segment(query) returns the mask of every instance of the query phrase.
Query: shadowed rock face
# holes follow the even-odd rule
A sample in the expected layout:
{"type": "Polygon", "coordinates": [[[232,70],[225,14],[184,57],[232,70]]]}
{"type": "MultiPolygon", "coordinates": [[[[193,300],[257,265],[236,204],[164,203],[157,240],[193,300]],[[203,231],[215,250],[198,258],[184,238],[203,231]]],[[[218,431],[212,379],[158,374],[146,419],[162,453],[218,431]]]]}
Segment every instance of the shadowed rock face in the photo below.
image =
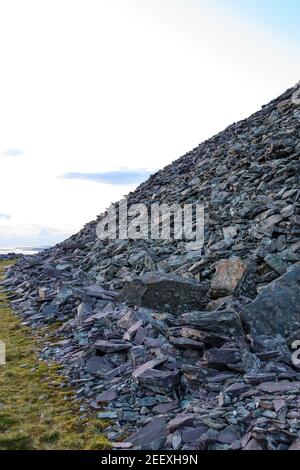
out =
{"type": "Polygon", "coordinates": [[[138,305],[143,307],[156,309],[160,311],[169,312],[174,314],[178,314],[197,309],[202,309],[207,302],[208,283],[200,283],[174,275],[153,272],[155,273],[147,273],[130,281],[126,282],[122,294],[122,298],[127,301],[131,305],[138,305]]]}
{"type": "Polygon", "coordinates": [[[256,299],[249,305],[245,309],[242,314],[243,321],[247,323],[249,329],[257,334],[268,334],[266,335],[280,334],[287,338],[295,329],[300,327],[300,265],[292,269],[287,273],[278,279],[274,281],[260,293],[256,299]]]}

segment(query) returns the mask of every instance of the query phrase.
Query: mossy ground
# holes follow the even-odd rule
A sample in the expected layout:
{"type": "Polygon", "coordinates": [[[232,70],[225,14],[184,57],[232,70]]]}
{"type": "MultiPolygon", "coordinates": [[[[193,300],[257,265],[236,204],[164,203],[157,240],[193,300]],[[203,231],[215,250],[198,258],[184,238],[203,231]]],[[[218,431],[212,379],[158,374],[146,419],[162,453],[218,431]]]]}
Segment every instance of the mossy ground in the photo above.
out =
{"type": "MultiPolygon", "coordinates": [[[[109,448],[109,442],[100,434],[104,424],[94,416],[79,411],[80,403],[75,399],[73,391],[66,385],[63,377],[59,372],[59,366],[46,364],[38,358],[38,351],[41,346],[37,337],[32,334],[31,330],[22,324],[20,319],[15,316],[8,304],[5,293],[1,293],[0,286],[0,340],[6,343],[6,365],[0,365],[0,450],[10,450],[37,449],[41,450],[88,449],[99,450],[109,448]]],[[[12,262],[0,262],[0,278],[3,278],[5,270],[12,262]]]]}

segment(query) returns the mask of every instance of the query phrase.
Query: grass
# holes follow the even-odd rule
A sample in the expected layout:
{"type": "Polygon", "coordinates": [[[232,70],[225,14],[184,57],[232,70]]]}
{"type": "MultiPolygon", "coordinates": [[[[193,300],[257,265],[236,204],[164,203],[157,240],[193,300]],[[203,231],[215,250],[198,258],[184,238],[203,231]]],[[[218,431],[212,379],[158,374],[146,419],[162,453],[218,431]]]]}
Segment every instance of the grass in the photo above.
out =
{"type": "MultiPolygon", "coordinates": [[[[16,317],[8,304],[5,293],[0,290],[0,340],[6,343],[6,365],[0,365],[0,450],[101,450],[110,448],[109,443],[101,433],[104,424],[92,414],[80,411],[80,402],[76,400],[72,389],[67,386],[57,364],[48,364],[38,359],[38,351],[41,346],[40,341],[37,336],[16,317]]],[[[0,279],[4,277],[5,270],[12,262],[0,262],[0,279]]]]}

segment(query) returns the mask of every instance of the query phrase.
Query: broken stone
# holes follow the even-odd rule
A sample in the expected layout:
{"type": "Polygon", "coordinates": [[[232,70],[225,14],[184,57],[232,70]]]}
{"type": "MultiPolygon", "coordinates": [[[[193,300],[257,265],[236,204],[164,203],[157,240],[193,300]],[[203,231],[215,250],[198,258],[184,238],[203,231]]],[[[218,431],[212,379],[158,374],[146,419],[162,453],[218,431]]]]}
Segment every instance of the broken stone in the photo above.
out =
{"type": "Polygon", "coordinates": [[[147,388],[157,393],[170,393],[170,391],[176,391],[179,385],[180,381],[180,372],[176,370],[172,372],[164,371],[153,369],[149,369],[139,375],[138,380],[139,384],[143,387],[147,388]]]}
{"type": "Polygon", "coordinates": [[[216,298],[228,296],[234,294],[236,290],[240,284],[247,270],[247,266],[245,262],[238,258],[233,258],[229,259],[220,260],[216,265],[216,271],[211,283],[211,288],[210,293],[211,297],[216,298]]]}
{"type": "Polygon", "coordinates": [[[227,368],[227,364],[236,364],[240,362],[241,358],[240,351],[235,349],[222,349],[212,348],[204,353],[203,359],[204,359],[206,366],[223,370],[227,368]]]}
{"type": "Polygon", "coordinates": [[[135,334],[143,324],[143,320],[139,320],[129,327],[126,333],[124,333],[123,338],[125,340],[131,341],[133,337],[135,334]]]}
{"type": "Polygon", "coordinates": [[[42,287],[38,289],[38,293],[41,300],[45,300],[47,297],[48,289],[46,287],[42,287]]]}
{"type": "Polygon", "coordinates": [[[97,350],[105,354],[118,352],[120,351],[124,351],[130,349],[131,345],[130,343],[126,343],[119,341],[115,341],[99,340],[95,342],[95,346],[97,350]]]}
{"type": "Polygon", "coordinates": [[[298,393],[300,390],[300,382],[277,382],[279,383],[273,382],[266,382],[258,385],[257,388],[261,391],[268,393],[276,393],[281,392],[281,393],[297,391],[298,393]]]}
{"type": "Polygon", "coordinates": [[[281,210],[281,216],[285,219],[290,217],[294,215],[295,210],[295,206],[296,205],[292,204],[285,207],[281,210]]]}
{"type": "Polygon", "coordinates": [[[225,331],[232,334],[237,331],[241,331],[239,317],[236,312],[228,310],[217,312],[208,312],[198,311],[186,313],[178,317],[177,323],[181,325],[185,325],[189,326],[198,327],[202,330],[208,332],[224,334],[225,331]]]}
{"type": "Polygon", "coordinates": [[[244,448],[244,450],[251,451],[259,451],[264,450],[264,447],[255,439],[251,439],[248,443],[244,448]]]}
{"type": "Polygon", "coordinates": [[[144,450],[142,449],[151,450],[157,450],[156,446],[158,441],[162,445],[166,438],[167,434],[167,427],[165,418],[161,417],[156,417],[158,418],[153,419],[151,423],[147,424],[144,428],[141,429],[129,436],[126,442],[130,442],[134,448],[144,450]]]}
{"type": "Polygon", "coordinates": [[[252,385],[257,385],[264,382],[270,382],[276,380],[276,374],[272,373],[257,373],[253,372],[255,373],[249,373],[244,376],[245,382],[248,383],[252,385]]]}
{"type": "Polygon", "coordinates": [[[251,387],[249,385],[242,383],[235,383],[225,388],[225,393],[234,398],[241,396],[241,395],[250,390],[251,390],[251,387]]]}
{"type": "Polygon", "coordinates": [[[204,425],[200,425],[202,426],[192,427],[184,427],[181,432],[183,442],[186,443],[193,443],[197,441],[208,429],[208,427],[204,425]]]}
{"type": "Polygon", "coordinates": [[[241,437],[241,435],[237,426],[229,425],[231,426],[228,426],[220,432],[218,439],[220,443],[228,444],[232,444],[236,441],[241,437]]]}
{"type": "Polygon", "coordinates": [[[213,346],[219,346],[225,343],[228,339],[228,337],[201,331],[197,329],[185,327],[181,329],[181,334],[184,338],[188,338],[213,346]]]}
{"type": "Polygon", "coordinates": [[[99,419],[116,419],[117,417],[117,413],[115,412],[99,412],[98,415],[97,415],[99,419]]]}
{"type": "Polygon", "coordinates": [[[207,299],[208,286],[204,283],[200,283],[174,275],[158,273],[147,273],[142,276],[126,283],[122,295],[125,300],[132,305],[137,305],[149,308],[154,308],[159,310],[178,314],[186,311],[203,307],[207,299]]]}
{"type": "Polygon", "coordinates": [[[178,400],[173,400],[172,402],[159,404],[153,407],[151,411],[156,414],[165,414],[178,408],[178,400]]]}
{"type": "Polygon", "coordinates": [[[99,402],[111,402],[115,400],[118,396],[118,394],[113,390],[108,390],[104,392],[96,397],[96,401],[99,402]]]}
{"type": "Polygon", "coordinates": [[[228,305],[232,302],[233,298],[232,294],[231,296],[221,297],[217,299],[212,300],[207,304],[206,309],[208,311],[214,311],[219,309],[228,305]]]}
{"type": "Polygon", "coordinates": [[[289,336],[293,331],[296,323],[300,322],[300,266],[296,266],[281,277],[273,282],[261,292],[253,302],[247,306],[242,313],[242,318],[256,334],[265,334],[269,335],[280,334],[284,337],[289,336]]]}
{"type": "Polygon", "coordinates": [[[85,367],[86,372],[87,372],[91,374],[99,376],[104,376],[110,369],[111,371],[111,366],[107,364],[105,360],[102,357],[96,356],[89,359],[88,360],[85,367]]]}
{"type": "Polygon", "coordinates": [[[179,450],[180,447],[182,443],[182,437],[180,432],[177,432],[172,435],[172,446],[174,450],[179,450]]]}
{"type": "Polygon", "coordinates": [[[174,432],[179,429],[185,426],[192,424],[194,420],[194,414],[188,414],[184,415],[178,415],[168,423],[168,429],[171,431],[169,432],[174,432]]]}
{"type": "Polygon", "coordinates": [[[40,313],[47,317],[51,317],[55,316],[59,314],[59,309],[57,305],[53,304],[44,304],[41,308],[40,313]]]}
{"type": "Polygon", "coordinates": [[[299,451],[300,449],[300,438],[297,438],[289,448],[290,451],[299,451]]]}
{"type": "Polygon", "coordinates": [[[159,365],[165,361],[166,360],[162,358],[160,359],[154,359],[147,362],[136,369],[132,374],[133,378],[138,379],[142,374],[148,370],[152,369],[159,365]]]}
{"type": "Polygon", "coordinates": [[[229,239],[233,239],[237,237],[238,232],[236,227],[232,226],[228,227],[223,227],[223,232],[224,238],[225,240],[229,239]]]}
{"type": "Polygon", "coordinates": [[[178,338],[170,337],[169,339],[170,343],[174,345],[176,348],[185,350],[189,349],[193,349],[202,351],[204,348],[204,343],[187,338],[178,338]]]}
{"type": "Polygon", "coordinates": [[[288,265],[279,257],[275,255],[269,254],[264,259],[267,264],[275,271],[280,275],[282,275],[286,273],[288,268],[288,265]]]}
{"type": "Polygon", "coordinates": [[[282,399],[277,399],[279,400],[274,400],[274,408],[276,413],[277,413],[286,407],[286,401],[282,399]]]}
{"type": "Polygon", "coordinates": [[[76,320],[78,325],[79,325],[91,315],[92,311],[92,309],[90,305],[86,303],[81,303],[77,308],[76,320]]]}
{"type": "Polygon", "coordinates": [[[112,300],[116,297],[116,293],[114,292],[108,291],[98,285],[91,285],[85,289],[85,291],[88,296],[106,300],[112,300]]]}
{"type": "Polygon", "coordinates": [[[277,214],[276,214],[269,217],[260,223],[260,228],[261,232],[267,235],[272,235],[275,225],[279,223],[283,220],[283,217],[281,215],[277,214]]]}

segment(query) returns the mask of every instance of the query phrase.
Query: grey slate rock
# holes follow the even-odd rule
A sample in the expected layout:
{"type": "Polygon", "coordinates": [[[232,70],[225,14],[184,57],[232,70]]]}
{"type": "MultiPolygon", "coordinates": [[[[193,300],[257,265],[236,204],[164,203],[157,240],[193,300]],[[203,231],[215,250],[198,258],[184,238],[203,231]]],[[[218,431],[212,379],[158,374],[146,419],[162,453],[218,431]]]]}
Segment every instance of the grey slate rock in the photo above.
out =
{"type": "Polygon", "coordinates": [[[142,306],[148,308],[153,308],[161,311],[170,312],[174,314],[179,314],[194,309],[200,308],[204,306],[207,299],[208,285],[205,283],[199,283],[174,275],[154,272],[152,273],[147,273],[126,283],[122,293],[122,299],[126,300],[129,304],[142,306]]]}
{"type": "Polygon", "coordinates": [[[257,334],[269,335],[280,334],[284,337],[288,337],[293,331],[296,324],[300,322],[300,266],[296,266],[288,272],[265,288],[252,303],[245,308],[241,316],[243,321],[257,334]]]}
{"type": "Polygon", "coordinates": [[[126,442],[130,442],[134,448],[144,450],[142,449],[153,450],[153,443],[154,445],[158,442],[156,441],[166,438],[167,434],[167,426],[165,418],[157,417],[144,427],[133,434],[127,438],[126,442]]]}
{"type": "Polygon", "coordinates": [[[129,350],[131,347],[131,343],[123,343],[125,342],[114,340],[116,341],[101,340],[99,340],[95,342],[95,348],[99,351],[105,354],[112,353],[129,350]]]}

